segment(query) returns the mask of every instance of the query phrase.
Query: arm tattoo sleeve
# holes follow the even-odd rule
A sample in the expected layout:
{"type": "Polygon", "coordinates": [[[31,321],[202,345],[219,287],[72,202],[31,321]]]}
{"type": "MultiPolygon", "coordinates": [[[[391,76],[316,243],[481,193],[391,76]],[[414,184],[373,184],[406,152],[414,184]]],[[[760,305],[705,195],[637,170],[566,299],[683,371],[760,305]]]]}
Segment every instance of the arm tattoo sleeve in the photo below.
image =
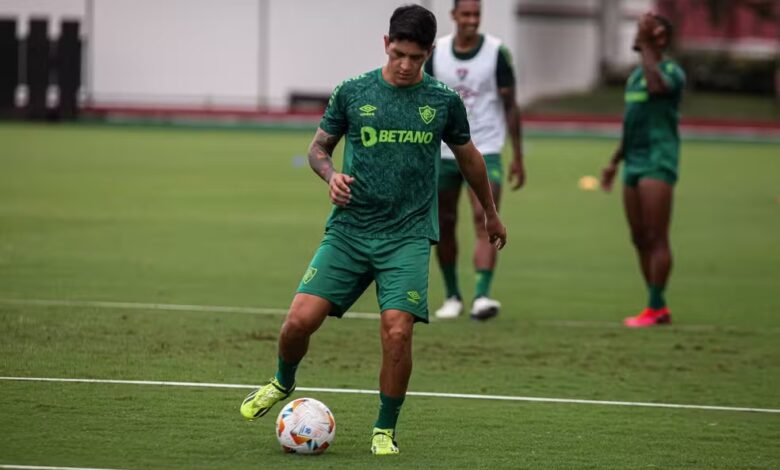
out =
{"type": "Polygon", "coordinates": [[[314,172],[318,174],[324,181],[328,182],[334,172],[332,157],[332,153],[341,137],[329,134],[321,129],[318,129],[309,147],[308,156],[309,163],[314,172]]]}

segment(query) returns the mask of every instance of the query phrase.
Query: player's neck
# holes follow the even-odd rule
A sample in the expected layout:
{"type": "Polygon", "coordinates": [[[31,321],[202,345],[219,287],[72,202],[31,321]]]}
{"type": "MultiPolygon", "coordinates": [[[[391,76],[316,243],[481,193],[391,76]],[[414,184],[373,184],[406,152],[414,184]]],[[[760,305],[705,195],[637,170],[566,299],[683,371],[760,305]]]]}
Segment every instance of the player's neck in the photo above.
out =
{"type": "Polygon", "coordinates": [[[479,45],[481,36],[478,32],[477,34],[470,35],[456,34],[454,40],[454,49],[456,52],[463,53],[471,51],[479,45]]]}
{"type": "Polygon", "coordinates": [[[423,73],[422,68],[415,79],[410,82],[406,83],[400,83],[395,80],[387,65],[386,65],[381,68],[381,76],[384,82],[394,87],[403,88],[414,86],[420,83],[423,79],[423,73]]]}

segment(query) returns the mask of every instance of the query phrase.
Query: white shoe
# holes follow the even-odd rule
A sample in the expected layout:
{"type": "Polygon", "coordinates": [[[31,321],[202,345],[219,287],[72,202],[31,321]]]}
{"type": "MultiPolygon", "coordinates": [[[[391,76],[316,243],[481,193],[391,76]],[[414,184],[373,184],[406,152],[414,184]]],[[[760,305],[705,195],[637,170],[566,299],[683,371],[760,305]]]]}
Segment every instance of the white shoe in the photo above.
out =
{"type": "Polygon", "coordinates": [[[443,319],[452,319],[458,317],[461,313],[463,309],[463,303],[458,297],[454,296],[446,299],[443,304],[435,313],[436,318],[443,319]]]}
{"type": "Polygon", "coordinates": [[[477,320],[486,320],[494,317],[498,315],[501,305],[498,301],[485,297],[480,297],[474,300],[471,313],[471,318],[477,320]]]}

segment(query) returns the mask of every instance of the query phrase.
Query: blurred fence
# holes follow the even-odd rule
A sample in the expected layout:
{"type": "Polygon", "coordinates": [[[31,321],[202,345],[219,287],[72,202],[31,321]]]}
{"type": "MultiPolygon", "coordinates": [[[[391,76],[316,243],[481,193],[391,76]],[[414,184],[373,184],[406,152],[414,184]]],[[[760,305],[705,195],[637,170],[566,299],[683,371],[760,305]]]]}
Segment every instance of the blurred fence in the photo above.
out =
{"type": "MultiPolygon", "coordinates": [[[[154,109],[232,110],[236,112],[315,106],[343,79],[382,65],[385,59],[382,42],[390,15],[402,0],[0,0],[0,107],[16,106],[28,115],[39,116],[43,105],[49,114],[71,116],[77,103],[92,108],[131,107],[154,109]]],[[[522,104],[542,96],[585,91],[609,78],[619,84],[637,60],[631,47],[638,15],[656,5],[680,24],[683,39],[681,51],[694,84],[716,84],[764,92],[775,87],[775,59],[757,65],[734,53],[735,39],[719,39],[730,51],[725,55],[716,47],[708,60],[704,50],[695,48],[690,31],[699,31],[708,20],[707,0],[674,1],[654,0],[492,0],[483,4],[482,30],[502,38],[513,54],[518,81],[517,98],[522,104]]],[[[418,0],[437,14],[440,36],[454,29],[449,14],[453,0],[418,0]]],[[[764,37],[765,57],[777,57],[777,42],[764,37]]]]}

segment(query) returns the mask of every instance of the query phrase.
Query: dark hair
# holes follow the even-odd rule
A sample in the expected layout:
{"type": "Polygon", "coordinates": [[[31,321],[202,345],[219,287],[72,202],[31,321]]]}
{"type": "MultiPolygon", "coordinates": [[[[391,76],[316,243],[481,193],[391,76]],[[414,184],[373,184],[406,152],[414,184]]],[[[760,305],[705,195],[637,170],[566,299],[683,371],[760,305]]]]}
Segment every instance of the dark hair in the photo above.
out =
{"type": "MultiPolygon", "coordinates": [[[[457,8],[460,1],[464,1],[462,0],[454,0],[453,5],[453,9],[455,9],[457,8]]],[[[474,0],[480,2],[481,4],[481,0],[474,0]]]]}
{"type": "Polygon", "coordinates": [[[399,7],[393,13],[390,20],[389,31],[388,35],[390,42],[405,40],[414,42],[426,49],[430,49],[434,42],[437,32],[436,18],[432,12],[419,5],[412,4],[399,7]]]}
{"type": "Polygon", "coordinates": [[[656,21],[659,25],[663,27],[666,38],[666,45],[667,47],[671,45],[673,38],[674,28],[670,20],[665,17],[660,15],[654,14],[653,16],[656,21]]]}

